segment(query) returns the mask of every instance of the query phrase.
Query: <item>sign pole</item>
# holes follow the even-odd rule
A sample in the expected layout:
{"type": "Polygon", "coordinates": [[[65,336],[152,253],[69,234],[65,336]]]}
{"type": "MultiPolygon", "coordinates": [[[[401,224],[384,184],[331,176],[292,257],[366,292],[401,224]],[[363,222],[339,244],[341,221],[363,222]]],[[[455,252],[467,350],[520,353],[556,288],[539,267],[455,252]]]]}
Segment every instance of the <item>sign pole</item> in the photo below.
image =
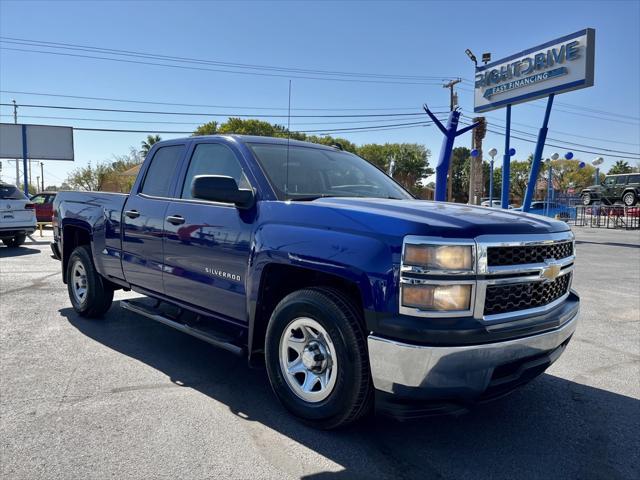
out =
{"type": "Polygon", "coordinates": [[[554,97],[553,92],[548,98],[543,124],[539,132],[537,142],[526,191],[522,206],[523,212],[528,212],[530,209],[532,199],[534,193],[544,147],[548,130],[548,124],[554,97]]]}
{"type": "Polygon", "coordinates": [[[501,208],[508,209],[509,205],[510,179],[510,136],[511,114],[511,104],[508,104],[506,108],[506,118],[505,141],[505,148],[503,157],[502,178],[501,203],[501,208]]]}
{"type": "Polygon", "coordinates": [[[27,197],[29,197],[28,170],[28,165],[27,154],[28,156],[27,147],[27,134],[26,125],[22,124],[22,140],[23,162],[24,184],[24,192],[27,197]]]}

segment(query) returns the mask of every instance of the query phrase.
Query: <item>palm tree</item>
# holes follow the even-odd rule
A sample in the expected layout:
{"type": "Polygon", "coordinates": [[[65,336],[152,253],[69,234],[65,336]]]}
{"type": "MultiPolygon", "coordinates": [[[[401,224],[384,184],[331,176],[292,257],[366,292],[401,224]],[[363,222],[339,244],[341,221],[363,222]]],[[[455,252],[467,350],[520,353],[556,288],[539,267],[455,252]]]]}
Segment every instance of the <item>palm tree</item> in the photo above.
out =
{"type": "Polygon", "coordinates": [[[608,174],[621,174],[628,173],[632,172],[632,168],[628,163],[628,162],[622,160],[618,160],[609,171],[608,174]]]}
{"type": "Polygon", "coordinates": [[[142,141],[141,144],[141,155],[146,156],[154,144],[162,140],[160,136],[156,134],[157,135],[148,135],[146,139],[147,140],[142,141]]]}

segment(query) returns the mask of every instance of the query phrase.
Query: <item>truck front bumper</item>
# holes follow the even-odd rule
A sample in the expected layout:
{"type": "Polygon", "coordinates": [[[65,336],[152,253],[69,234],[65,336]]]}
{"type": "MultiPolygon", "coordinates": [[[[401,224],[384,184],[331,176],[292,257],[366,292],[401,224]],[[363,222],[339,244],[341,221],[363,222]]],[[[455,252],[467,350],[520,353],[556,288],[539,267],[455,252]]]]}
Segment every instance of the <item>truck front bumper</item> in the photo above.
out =
{"type": "Polygon", "coordinates": [[[414,417],[466,409],[468,405],[502,396],[539,375],[559,357],[568,343],[576,328],[578,320],[579,302],[568,309],[564,309],[557,328],[530,336],[485,344],[453,346],[432,346],[416,345],[372,335],[368,336],[368,345],[371,369],[374,385],[377,391],[379,410],[397,417],[414,417]]]}

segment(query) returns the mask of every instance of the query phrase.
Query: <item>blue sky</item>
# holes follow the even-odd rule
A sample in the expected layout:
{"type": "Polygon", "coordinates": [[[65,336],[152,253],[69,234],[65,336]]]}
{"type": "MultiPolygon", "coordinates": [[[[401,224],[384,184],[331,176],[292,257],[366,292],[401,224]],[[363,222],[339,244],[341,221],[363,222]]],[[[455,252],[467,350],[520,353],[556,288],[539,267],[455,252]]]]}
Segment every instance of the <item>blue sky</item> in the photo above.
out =
{"type": "MultiPolygon", "coordinates": [[[[383,112],[418,112],[425,101],[440,112],[448,107],[448,91],[441,87],[442,80],[458,77],[473,79],[473,66],[463,51],[470,47],[478,56],[487,50],[496,59],[587,27],[596,28],[596,70],[594,87],[557,96],[548,137],[590,145],[584,150],[610,149],[640,153],[640,1],[433,2],[302,2],[110,1],[96,2],[16,1],[0,0],[0,36],[24,39],[75,44],[227,62],[322,70],[434,77],[424,85],[343,82],[293,78],[292,113],[320,114],[333,112],[295,110],[308,108],[379,109],[383,112]],[[610,112],[613,116],[587,111],[583,107],[610,112]]],[[[191,112],[286,113],[288,78],[172,68],[9,50],[29,47],[4,43],[0,52],[0,90],[203,105],[222,105],[230,108],[168,106],[39,96],[0,92],[1,103],[38,104],[191,112]]],[[[207,117],[56,110],[20,108],[19,119],[25,123],[61,124],[82,127],[191,131],[199,123],[214,119],[207,117]],[[35,119],[26,116],[71,116],[75,119],[35,119]]],[[[46,183],[60,183],[74,166],[107,160],[141,143],[144,133],[75,132],[76,163],[45,161],[46,183]]],[[[440,151],[441,136],[433,126],[340,134],[356,143],[381,142],[420,142],[432,150],[432,167],[440,151]]],[[[342,124],[353,119],[304,118],[292,121],[293,130],[328,129],[411,122],[422,118],[369,119],[370,123],[342,124]]],[[[513,128],[535,134],[543,118],[544,103],[539,101],[513,107],[513,128]]],[[[473,110],[472,86],[466,83],[458,90],[461,108],[467,113],[473,110]]],[[[524,158],[534,150],[534,144],[513,139],[518,158],[524,158]]],[[[487,114],[490,128],[502,130],[504,109],[487,114]]],[[[486,151],[494,145],[502,155],[504,137],[489,133],[485,142],[486,151]]],[[[0,107],[1,121],[12,122],[11,107],[0,107]]],[[[3,161],[4,179],[13,179],[13,165],[3,161]]],[[[456,145],[470,146],[470,134],[458,138],[456,145]]],[[[591,161],[597,155],[576,153],[576,158],[591,161]]],[[[565,150],[548,146],[544,154],[561,153],[565,150]]],[[[380,113],[372,110],[341,111],[332,113],[380,113]]],[[[605,154],[605,169],[617,159],[605,154]]]]}

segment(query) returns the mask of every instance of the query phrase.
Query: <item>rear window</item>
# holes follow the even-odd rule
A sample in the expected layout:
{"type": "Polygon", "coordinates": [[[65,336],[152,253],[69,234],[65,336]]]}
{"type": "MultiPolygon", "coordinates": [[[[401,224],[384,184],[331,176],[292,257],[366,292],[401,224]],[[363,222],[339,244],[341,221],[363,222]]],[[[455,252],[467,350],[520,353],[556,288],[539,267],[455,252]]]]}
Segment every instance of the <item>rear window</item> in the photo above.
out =
{"type": "Polygon", "coordinates": [[[157,150],[152,159],[146,174],[142,188],[141,193],[152,196],[161,197],[168,197],[171,183],[177,172],[177,167],[182,155],[184,149],[183,145],[162,147],[157,150]]]}
{"type": "Polygon", "coordinates": [[[7,199],[20,200],[27,199],[23,192],[22,192],[16,187],[12,185],[0,185],[0,199],[7,199]]]}
{"type": "Polygon", "coordinates": [[[628,184],[636,184],[640,183],[640,175],[630,175],[628,178],[628,184]]]}

